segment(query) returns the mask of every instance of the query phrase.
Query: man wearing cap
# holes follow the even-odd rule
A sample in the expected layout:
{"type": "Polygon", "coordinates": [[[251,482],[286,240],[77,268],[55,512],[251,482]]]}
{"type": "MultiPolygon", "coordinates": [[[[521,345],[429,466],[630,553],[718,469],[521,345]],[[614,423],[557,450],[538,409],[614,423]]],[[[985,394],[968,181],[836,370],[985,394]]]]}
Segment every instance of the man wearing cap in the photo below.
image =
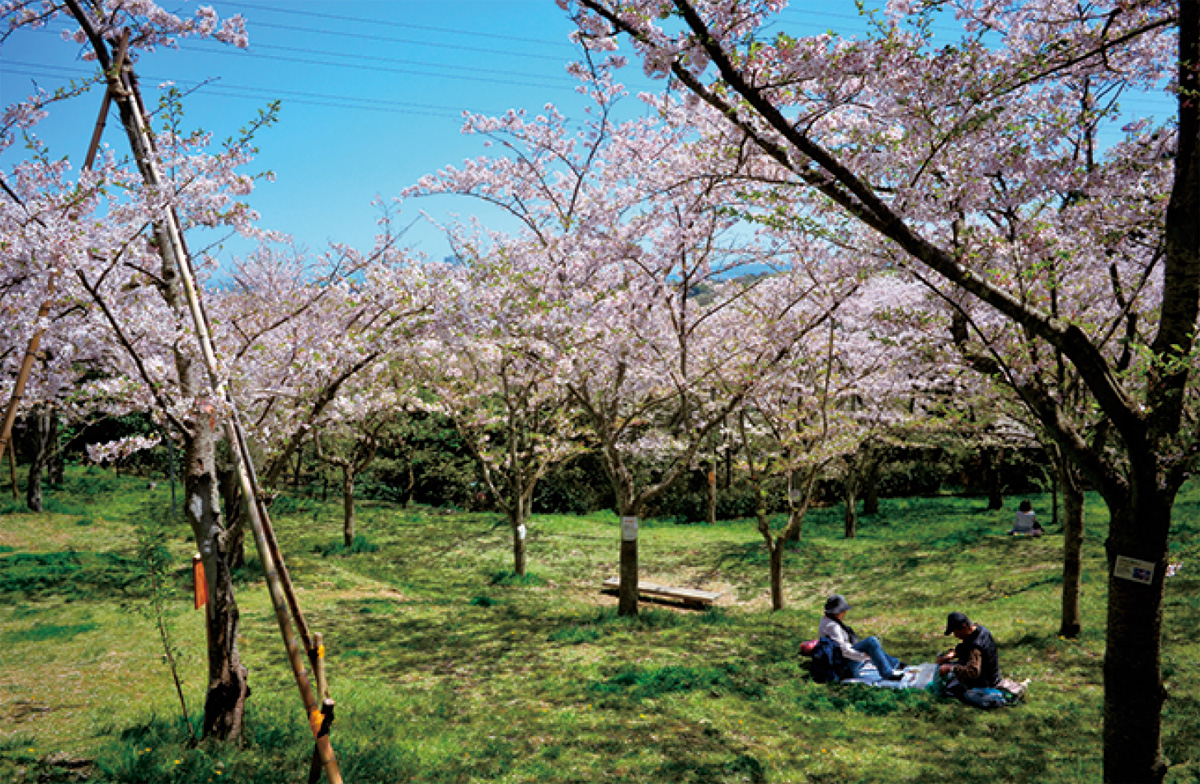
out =
{"type": "Polygon", "coordinates": [[[952,676],[946,692],[959,698],[968,690],[978,688],[995,688],[1001,679],[997,646],[989,630],[982,626],[974,623],[965,614],[956,611],[949,614],[944,634],[949,635],[953,634],[959,641],[958,645],[951,651],[937,657],[940,675],[952,676]]]}
{"type": "Polygon", "coordinates": [[[840,648],[847,670],[840,676],[844,678],[855,677],[868,661],[873,663],[881,678],[888,680],[901,680],[906,665],[898,659],[886,653],[878,639],[872,636],[860,640],[852,628],[845,624],[844,619],[847,612],[851,607],[843,596],[836,594],[828,597],[825,606],[825,613],[819,624],[818,636],[831,639],[840,648]]]}

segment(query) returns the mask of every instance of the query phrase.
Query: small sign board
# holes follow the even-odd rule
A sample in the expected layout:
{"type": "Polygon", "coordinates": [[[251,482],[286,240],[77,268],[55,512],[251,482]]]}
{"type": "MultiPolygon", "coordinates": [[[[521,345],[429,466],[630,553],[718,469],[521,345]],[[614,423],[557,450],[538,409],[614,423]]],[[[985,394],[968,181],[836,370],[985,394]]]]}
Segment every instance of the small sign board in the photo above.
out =
{"type": "Polygon", "coordinates": [[[518,526],[517,531],[519,540],[526,540],[527,530],[526,525],[522,523],[518,526]]]}
{"type": "Polygon", "coordinates": [[[1115,561],[1114,568],[1114,575],[1120,578],[1145,584],[1152,584],[1155,566],[1153,562],[1135,559],[1124,556],[1118,556],[1115,561]]]}
{"type": "Polygon", "coordinates": [[[630,517],[623,517],[621,521],[621,529],[622,541],[636,541],[638,537],[638,517],[634,516],[630,517]]]}

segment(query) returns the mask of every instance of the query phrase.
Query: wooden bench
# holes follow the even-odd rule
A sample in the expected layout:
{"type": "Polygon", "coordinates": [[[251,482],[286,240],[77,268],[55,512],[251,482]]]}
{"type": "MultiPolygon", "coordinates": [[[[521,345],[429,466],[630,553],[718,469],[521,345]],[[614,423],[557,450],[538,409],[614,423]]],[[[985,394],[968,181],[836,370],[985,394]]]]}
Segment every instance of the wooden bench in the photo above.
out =
{"type": "MultiPolygon", "coordinates": [[[[639,580],[638,586],[639,596],[643,598],[677,600],[690,607],[709,608],[721,594],[714,592],[688,588],[665,586],[639,580]]],[[[611,577],[604,580],[601,592],[608,593],[619,593],[620,579],[616,577],[611,577]]]]}

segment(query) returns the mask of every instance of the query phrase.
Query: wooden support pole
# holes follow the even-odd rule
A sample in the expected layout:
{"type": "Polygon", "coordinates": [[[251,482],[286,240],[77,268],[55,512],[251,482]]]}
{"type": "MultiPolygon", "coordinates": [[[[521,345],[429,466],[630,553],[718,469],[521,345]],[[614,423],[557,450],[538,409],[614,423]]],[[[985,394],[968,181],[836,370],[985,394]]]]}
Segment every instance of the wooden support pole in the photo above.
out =
{"type": "MultiPolygon", "coordinates": [[[[4,414],[3,423],[0,427],[0,455],[9,446],[18,408],[24,394],[25,387],[32,370],[33,363],[39,352],[40,343],[44,330],[39,328],[31,337],[16,378],[11,396],[4,414]]],[[[37,319],[40,321],[48,316],[51,306],[49,299],[39,307],[37,319]]],[[[49,287],[52,293],[54,284],[52,275],[49,287]]]]}
{"type": "Polygon", "coordinates": [[[322,633],[314,633],[313,639],[314,648],[310,651],[310,661],[316,678],[318,694],[323,699],[328,699],[330,695],[325,670],[325,651],[322,633]]]}
{"type": "MultiPolygon", "coordinates": [[[[334,718],[335,701],[327,698],[323,700],[321,711],[321,722],[316,737],[328,736],[331,731],[334,718]]],[[[310,766],[308,784],[316,784],[319,780],[322,769],[319,756],[319,749],[315,748],[310,766]]]]}

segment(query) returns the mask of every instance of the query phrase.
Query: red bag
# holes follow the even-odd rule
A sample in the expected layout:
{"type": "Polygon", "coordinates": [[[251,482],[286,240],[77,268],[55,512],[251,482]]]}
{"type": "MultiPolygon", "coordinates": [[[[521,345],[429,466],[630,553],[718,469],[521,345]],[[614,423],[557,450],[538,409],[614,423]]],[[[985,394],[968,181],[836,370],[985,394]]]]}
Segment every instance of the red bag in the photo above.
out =
{"type": "Polygon", "coordinates": [[[819,641],[815,639],[801,643],[799,651],[802,655],[811,656],[819,641]]]}

